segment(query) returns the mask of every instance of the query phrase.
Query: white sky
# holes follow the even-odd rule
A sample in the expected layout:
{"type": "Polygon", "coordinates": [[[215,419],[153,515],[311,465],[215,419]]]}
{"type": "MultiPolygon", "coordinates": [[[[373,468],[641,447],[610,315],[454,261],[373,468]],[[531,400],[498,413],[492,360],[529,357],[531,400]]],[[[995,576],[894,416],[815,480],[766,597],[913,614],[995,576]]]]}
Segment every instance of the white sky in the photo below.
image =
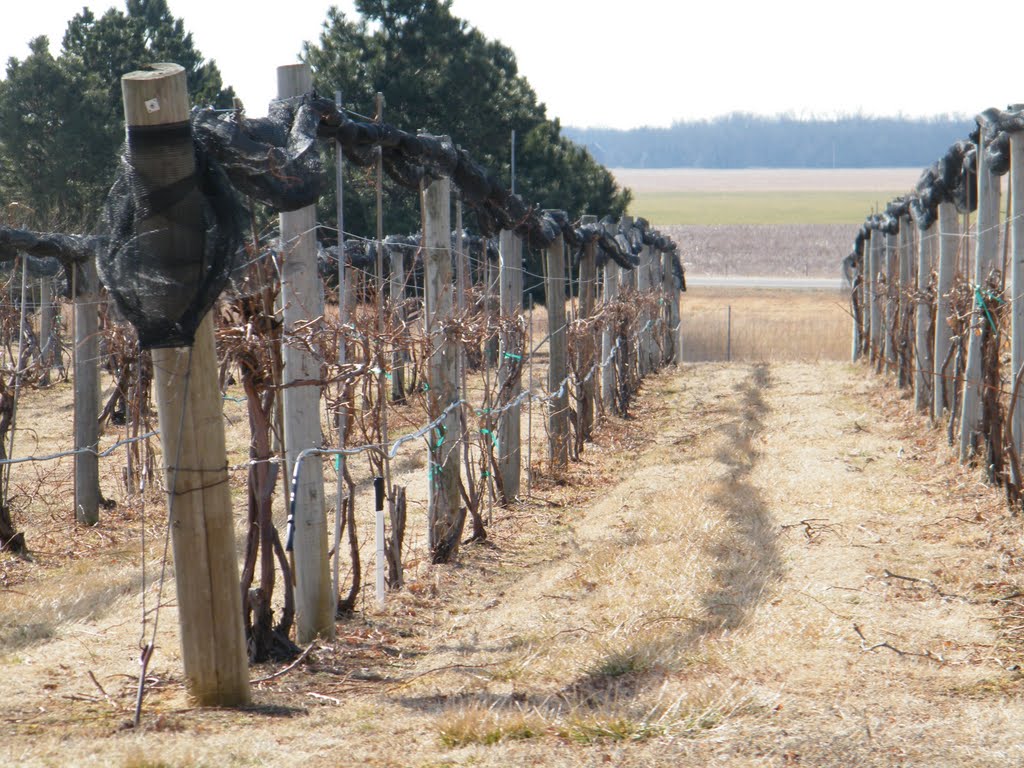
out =
{"type": "MultiPolygon", "coordinates": [[[[616,4],[592,0],[453,0],[453,13],[515,50],[520,67],[549,111],[565,125],[626,128],[644,125],[668,126],[675,120],[711,117],[738,110],[764,114],[788,113],[805,117],[855,113],[915,116],[951,112],[974,114],[987,107],[1024,102],[1024,69],[1019,56],[996,33],[1017,34],[1024,24],[1024,1],[1004,0],[955,7],[929,0],[773,0],[630,0],[616,4]]],[[[310,0],[227,2],[220,0],[168,0],[173,13],[184,20],[202,54],[215,60],[252,115],[263,114],[276,89],[276,66],[295,62],[303,40],[318,40],[329,2],[310,0]]],[[[99,15],[111,5],[124,9],[123,0],[30,0],[0,21],[0,61],[27,55],[27,40],[42,33],[48,35],[56,54],[68,20],[86,4],[99,15]]],[[[351,0],[340,0],[338,7],[353,16],[351,0]]]]}

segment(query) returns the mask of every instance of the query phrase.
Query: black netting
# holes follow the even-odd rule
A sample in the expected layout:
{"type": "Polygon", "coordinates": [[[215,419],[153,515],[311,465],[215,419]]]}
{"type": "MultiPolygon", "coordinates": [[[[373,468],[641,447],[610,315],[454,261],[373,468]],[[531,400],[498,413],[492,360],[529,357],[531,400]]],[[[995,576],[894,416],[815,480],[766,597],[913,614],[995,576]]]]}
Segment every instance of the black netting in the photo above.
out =
{"type": "Polygon", "coordinates": [[[197,142],[223,168],[239,191],[280,211],[293,211],[314,204],[320,197],[323,175],[317,137],[321,115],[308,98],[300,98],[272,101],[267,118],[248,119],[238,112],[223,113],[210,110],[195,110],[192,121],[197,142]]]}
{"type": "Polygon", "coordinates": [[[1024,107],[1020,105],[1012,105],[1009,110],[1004,112],[994,108],[982,112],[976,119],[984,131],[985,138],[984,142],[990,165],[991,172],[997,175],[1003,175],[1009,172],[1011,166],[1010,153],[1010,135],[1024,130],[1024,107]]]}
{"type": "Polygon", "coordinates": [[[142,348],[185,346],[193,344],[195,330],[226,284],[236,252],[241,244],[244,213],[225,173],[210,158],[199,143],[193,143],[188,124],[181,126],[160,126],[154,129],[131,129],[120,170],[104,207],[103,224],[108,241],[97,257],[98,274],[122,314],[136,328],[142,348]],[[153,168],[179,178],[172,184],[159,186],[153,177],[153,168]]]}
{"type": "MultiPolygon", "coordinates": [[[[385,123],[351,121],[333,102],[312,93],[272,103],[269,117],[251,121],[238,113],[227,114],[198,109],[192,123],[200,144],[222,165],[238,189],[276,210],[291,210],[316,202],[322,171],[316,145],[317,137],[338,141],[346,157],[356,165],[367,166],[376,161],[376,148],[380,147],[382,166],[391,179],[411,189],[418,189],[421,183],[444,177],[450,178],[464,203],[474,213],[481,235],[495,237],[501,230],[513,230],[530,248],[542,250],[561,234],[570,245],[577,246],[575,228],[563,212],[538,212],[508,190],[448,137],[408,133],[385,123]]],[[[636,262],[614,248],[608,254],[625,268],[633,268],[636,262]]],[[[635,253],[632,234],[627,236],[631,242],[624,253],[635,253]]]]}

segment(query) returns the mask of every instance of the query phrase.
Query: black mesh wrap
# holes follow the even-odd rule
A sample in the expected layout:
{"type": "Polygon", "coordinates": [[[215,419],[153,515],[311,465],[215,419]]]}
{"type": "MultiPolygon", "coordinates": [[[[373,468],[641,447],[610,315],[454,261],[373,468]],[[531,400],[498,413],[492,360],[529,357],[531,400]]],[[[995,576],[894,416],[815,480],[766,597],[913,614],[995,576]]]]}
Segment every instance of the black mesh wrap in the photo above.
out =
{"type": "Polygon", "coordinates": [[[96,261],[99,275],[123,316],[136,327],[142,348],[189,346],[202,319],[224,287],[231,272],[233,258],[242,241],[240,205],[224,172],[209,160],[200,146],[193,143],[189,122],[174,125],[130,128],[121,167],[103,211],[103,224],[108,236],[106,247],[99,250],[96,261]],[[153,174],[178,180],[158,188],[153,174]]]}

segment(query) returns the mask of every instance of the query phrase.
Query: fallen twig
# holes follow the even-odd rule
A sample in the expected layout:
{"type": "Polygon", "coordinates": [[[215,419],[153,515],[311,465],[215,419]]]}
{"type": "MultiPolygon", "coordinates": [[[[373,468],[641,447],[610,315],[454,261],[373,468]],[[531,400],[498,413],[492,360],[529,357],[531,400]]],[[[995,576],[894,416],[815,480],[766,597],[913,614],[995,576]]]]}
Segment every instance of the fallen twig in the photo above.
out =
{"type": "Polygon", "coordinates": [[[861,640],[860,647],[863,652],[868,652],[880,649],[887,649],[895,653],[900,656],[919,657],[934,661],[940,664],[946,664],[945,660],[939,654],[933,654],[929,649],[922,652],[907,651],[894,646],[888,642],[870,644],[857,624],[853,624],[853,629],[861,640]]]}
{"type": "Polygon", "coordinates": [[[883,569],[882,574],[883,578],[900,580],[912,583],[918,583],[923,584],[931,588],[937,596],[944,598],[955,598],[970,603],[977,603],[974,599],[968,596],[954,593],[949,593],[942,591],[940,587],[929,579],[907,576],[891,572],[887,569],[883,569]]]}
{"type": "Polygon", "coordinates": [[[781,529],[785,530],[802,527],[805,536],[809,542],[814,540],[817,535],[824,532],[836,534],[835,526],[829,524],[827,519],[821,518],[808,518],[795,523],[781,525],[781,529]]]}
{"type": "Polygon", "coordinates": [[[303,662],[315,646],[315,643],[310,643],[310,645],[290,664],[279,671],[265,677],[252,680],[250,684],[258,684],[270,681],[281,677],[293,670],[303,662]]]}

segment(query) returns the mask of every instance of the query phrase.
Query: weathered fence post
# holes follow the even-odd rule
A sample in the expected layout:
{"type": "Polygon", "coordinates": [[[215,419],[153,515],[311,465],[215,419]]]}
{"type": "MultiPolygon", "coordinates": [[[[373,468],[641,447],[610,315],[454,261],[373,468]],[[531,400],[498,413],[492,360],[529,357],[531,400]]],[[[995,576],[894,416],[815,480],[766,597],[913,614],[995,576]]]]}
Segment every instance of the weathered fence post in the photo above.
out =
{"type": "MultiPolygon", "coordinates": [[[[159,348],[153,350],[154,382],[167,477],[183,661],[189,696],[200,705],[237,706],[249,703],[250,693],[230,489],[228,482],[225,437],[212,316],[208,313],[198,328],[192,348],[159,348]]],[[[173,64],[156,64],[151,70],[129,73],[121,80],[128,139],[127,156],[138,181],[134,192],[136,203],[195,174],[192,139],[182,136],[181,125],[188,126],[189,108],[184,68],[173,64]],[[153,146],[163,130],[167,136],[159,153],[137,149],[143,136],[146,148],[153,146]]],[[[148,212],[136,222],[136,232],[145,234],[155,242],[178,221],[187,226],[187,216],[194,216],[194,228],[201,229],[200,209],[194,195],[175,204],[170,212],[148,212]]]]}
{"type": "Polygon", "coordinates": [[[871,230],[869,254],[870,256],[868,277],[869,281],[868,292],[869,296],[870,342],[869,364],[874,366],[877,370],[881,370],[883,349],[882,304],[882,298],[879,282],[879,275],[882,268],[885,235],[880,229],[876,228],[871,230]]]}
{"type": "Polygon", "coordinates": [[[899,257],[898,240],[898,233],[885,233],[885,254],[886,302],[886,327],[884,357],[884,365],[886,373],[892,374],[897,367],[897,356],[896,343],[898,327],[898,310],[899,306],[898,295],[899,288],[897,271],[898,267],[897,261],[899,257]]]}
{"type": "Polygon", "coordinates": [[[499,284],[500,276],[499,265],[488,258],[486,243],[482,248],[483,272],[485,277],[484,296],[484,303],[488,332],[485,338],[484,347],[484,362],[486,366],[492,367],[498,364],[499,344],[498,332],[494,332],[494,326],[500,309],[499,284]]]}
{"type": "MultiPolygon", "coordinates": [[[[502,324],[498,385],[503,400],[510,403],[520,397],[523,359],[526,353],[521,326],[523,285],[521,242],[511,230],[502,230],[499,237],[500,283],[500,309],[502,324]]],[[[513,501],[519,496],[521,472],[521,407],[517,403],[500,412],[497,429],[498,439],[498,468],[501,475],[501,485],[505,504],[513,501]]]]}
{"type": "Polygon", "coordinates": [[[919,412],[930,413],[931,398],[935,396],[935,380],[932,374],[933,370],[932,355],[934,334],[928,333],[931,329],[932,306],[928,296],[934,259],[937,226],[933,223],[926,229],[920,229],[918,240],[917,286],[914,354],[912,364],[914,374],[915,407],[919,412]]]}
{"type": "Polygon", "coordinates": [[[99,438],[98,422],[100,390],[99,331],[98,317],[99,285],[95,263],[87,260],[78,267],[73,281],[74,301],[74,425],[76,453],[74,457],[74,499],[76,520],[81,524],[94,525],[98,522],[100,494],[97,450],[99,438]]]}
{"type": "Polygon", "coordinates": [[[665,364],[680,363],[678,342],[679,309],[678,292],[674,270],[673,251],[666,251],[661,254],[662,260],[662,287],[665,304],[664,314],[666,325],[664,333],[664,351],[663,360],[665,364]]]}
{"type": "Polygon", "coordinates": [[[974,278],[974,297],[964,379],[963,401],[960,430],[960,461],[965,462],[977,448],[983,419],[982,395],[983,381],[983,355],[984,327],[989,321],[986,306],[990,273],[997,268],[999,253],[1000,178],[991,173],[989,154],[984,148],[988,133],[982,124],[977,149],[977,197],[976,242],[974,278]]]}
{"type": "MultiPolygon", "coordinates": [[[[593,431],[595,406],[596,387],[600,371],[591,371],[595,361],[596,337],[587,326],[594,313],[596,292],[596,257],[597,243],[592,238],[584,245],[579,266],[579,317],[583,322],[583,335],[580,341],[580,375],[585,379],[582,383],[581,411],[579,415],[579,424],[583,440],[591,440],[593,431]]],[[[597,216],[586,215],[581,218],[582,225],[591,225],[597,223],[597,216]]]]}
{"type": "MultiPolygon", "coordinates": [[[[340,141],[335,141],[335,164],[338,264],[337,268],[338,290],[337,321],[339,330],[337,358],[338,368],[343,369],[347,362],[347,342],[348,304],[347,297],[349,280],[347,273],[344,222],[344,161],[343,146],[340,141]]],[[[334,550],[332,566],[332,599],[337,601],[340,593],[340,556],[343,518],[346,514],[344,487],[344,478],[348,457],[339,453],[336,457],[336,505],[334,525],[334,550]]],[[[336,424],[339,448],[345,448],[347,431],[348,405],[343,401],[337,409],[336,424]]],[[[343,109],[342,91],[335,91],[335,103],[339,110],[343,109]]],[[[341,392],[348,394],[348,385],[342,385],[341,392]]]]}
{"type": "MultiPolygon", "coordinates": [[[[305,645],[318,636],[333,637],[335,605],[330,576],[322,462],[318,459],[304,460],[295,490],[293,547],[295,564],[297,642],[305,645]]],[[[299,210],[280,213],[281,291],[283,311],[283,330],[286,341],[296,328],[324,315],[316,259],[316,208],[312,204],[299,210]]],[[[283,350],[284,371],[283,382],[284,432],[288,477],[292,478],[297,455],[304,449],[321,447],[323,443],[320,420],[321,373],[319,361],[299,344],[286,343],[283,350]]],[[[312,75],[307,63],[277,67],[278,97],[283,99],[312,91],[312,75]]]]}
{"type": "Polygon", "coordinates": [[[914,304],[912,274],[915,261],[913,254],[914,237],[910,217],[902,214],[899,218],[899,267],[900,279],[897,296],[899,309],[896,333],[896,350],[898,365],[898,385],[902,388],[913,385],[912,356],[910,324],[914,318],[913,308],[914,304]]]}
{"type": "MultiPolygon", "coordinates": [[[[1016,377],[1024,363],[1024,133],[1016,131],[1010,134],[1010,145],[1011,165],[1009,193],[1011,197],[1011,297],[1012,307],[1011,376],[1016,377]]],[[[1018,393],[1012,425],[1013,444],[1019,458],[1024,447],[1024,394],[1018,393]]],[[[1015,109],[1024,109],[1020,104],[1015,109]]]]}
{"type": "Polygon", "coordinates": [[[458,442],[460,431],[459,409],[451,407],[459,400],[457,381],[458,343],[449,324],[453,307],[453,290],[451,253],[450,179],[442,178],[432,182],[423,191],[425,294],[425,319],[429,343],[428,360],[428,411],[432,421],[439,419],[447,411],[442,421],[430,434],[429,453],[428,547],[433,563],[448,562],[456,557],[466,514],[466,509],[460,507],[460,471],[458,442]]]}
{"type": "Polygon", "coordinates": [[[951,328],[948,321],[950,314],[950,294],[954,282],[959,234],[958,216],[953,202],[941,202],[938,207],[938,273],[935,293],[934,350],[933,359],[935,390],[933,400],[933,419],[938,421],[944,418],[946,410],[952,407],[951,393],[953,389],[947,363],[952,345],[951,328]]]}
{"type": "Polygon", "coordinates": [[[601,397],[606,414],[617,412],[615,393],[615,376],[619,351],[615,349],[616,337],[616,323],[612,313],[612,308],[617,302],[619,291],[618,265],[609,257],[603,266],[603,300],[605,316],[602,327],[601,346],[601,360],[603,367],[600,372],[601,382],[601,397]]]}
{"type": "Polygon", "coordinates": [[[639,258],[640,262],[634,271],[636,275],[637,302],[640,309],[637,319],[637,325],[639,330],[637,340],[637,365],[639,374],[641,378],[651,372],[650,361],[651,329],[648,324],[652,320],[647,304],[650,297],[651,289],[651,272],[652,248],[648,245],[643,245],[640,251],[639,258]]]}
{"type": "Polygon", "coordinates": [[[568,410],[567,361],[567,339],[565,299],[566,262],[563,236],[559,235],[546,249],[546,280],[545,291],[548,316],[549,338],[549,356],[548,389],[551,399],[549,403],[549,458],[552,468],[563,468],[567,466],[569,453],[568,436],[569,415],[568,410]]]}
{"type": "Polygon", "coordinates": [[[860,266],[851,265],[852,271],[850,294],[850,308],[852,320],[852,333],[851,362],[857,362],[861,355],[862,345],[862,337],[864,329],[863,279],[864,269],[866,262],[866,255],[862,250],[860,266]]]}

